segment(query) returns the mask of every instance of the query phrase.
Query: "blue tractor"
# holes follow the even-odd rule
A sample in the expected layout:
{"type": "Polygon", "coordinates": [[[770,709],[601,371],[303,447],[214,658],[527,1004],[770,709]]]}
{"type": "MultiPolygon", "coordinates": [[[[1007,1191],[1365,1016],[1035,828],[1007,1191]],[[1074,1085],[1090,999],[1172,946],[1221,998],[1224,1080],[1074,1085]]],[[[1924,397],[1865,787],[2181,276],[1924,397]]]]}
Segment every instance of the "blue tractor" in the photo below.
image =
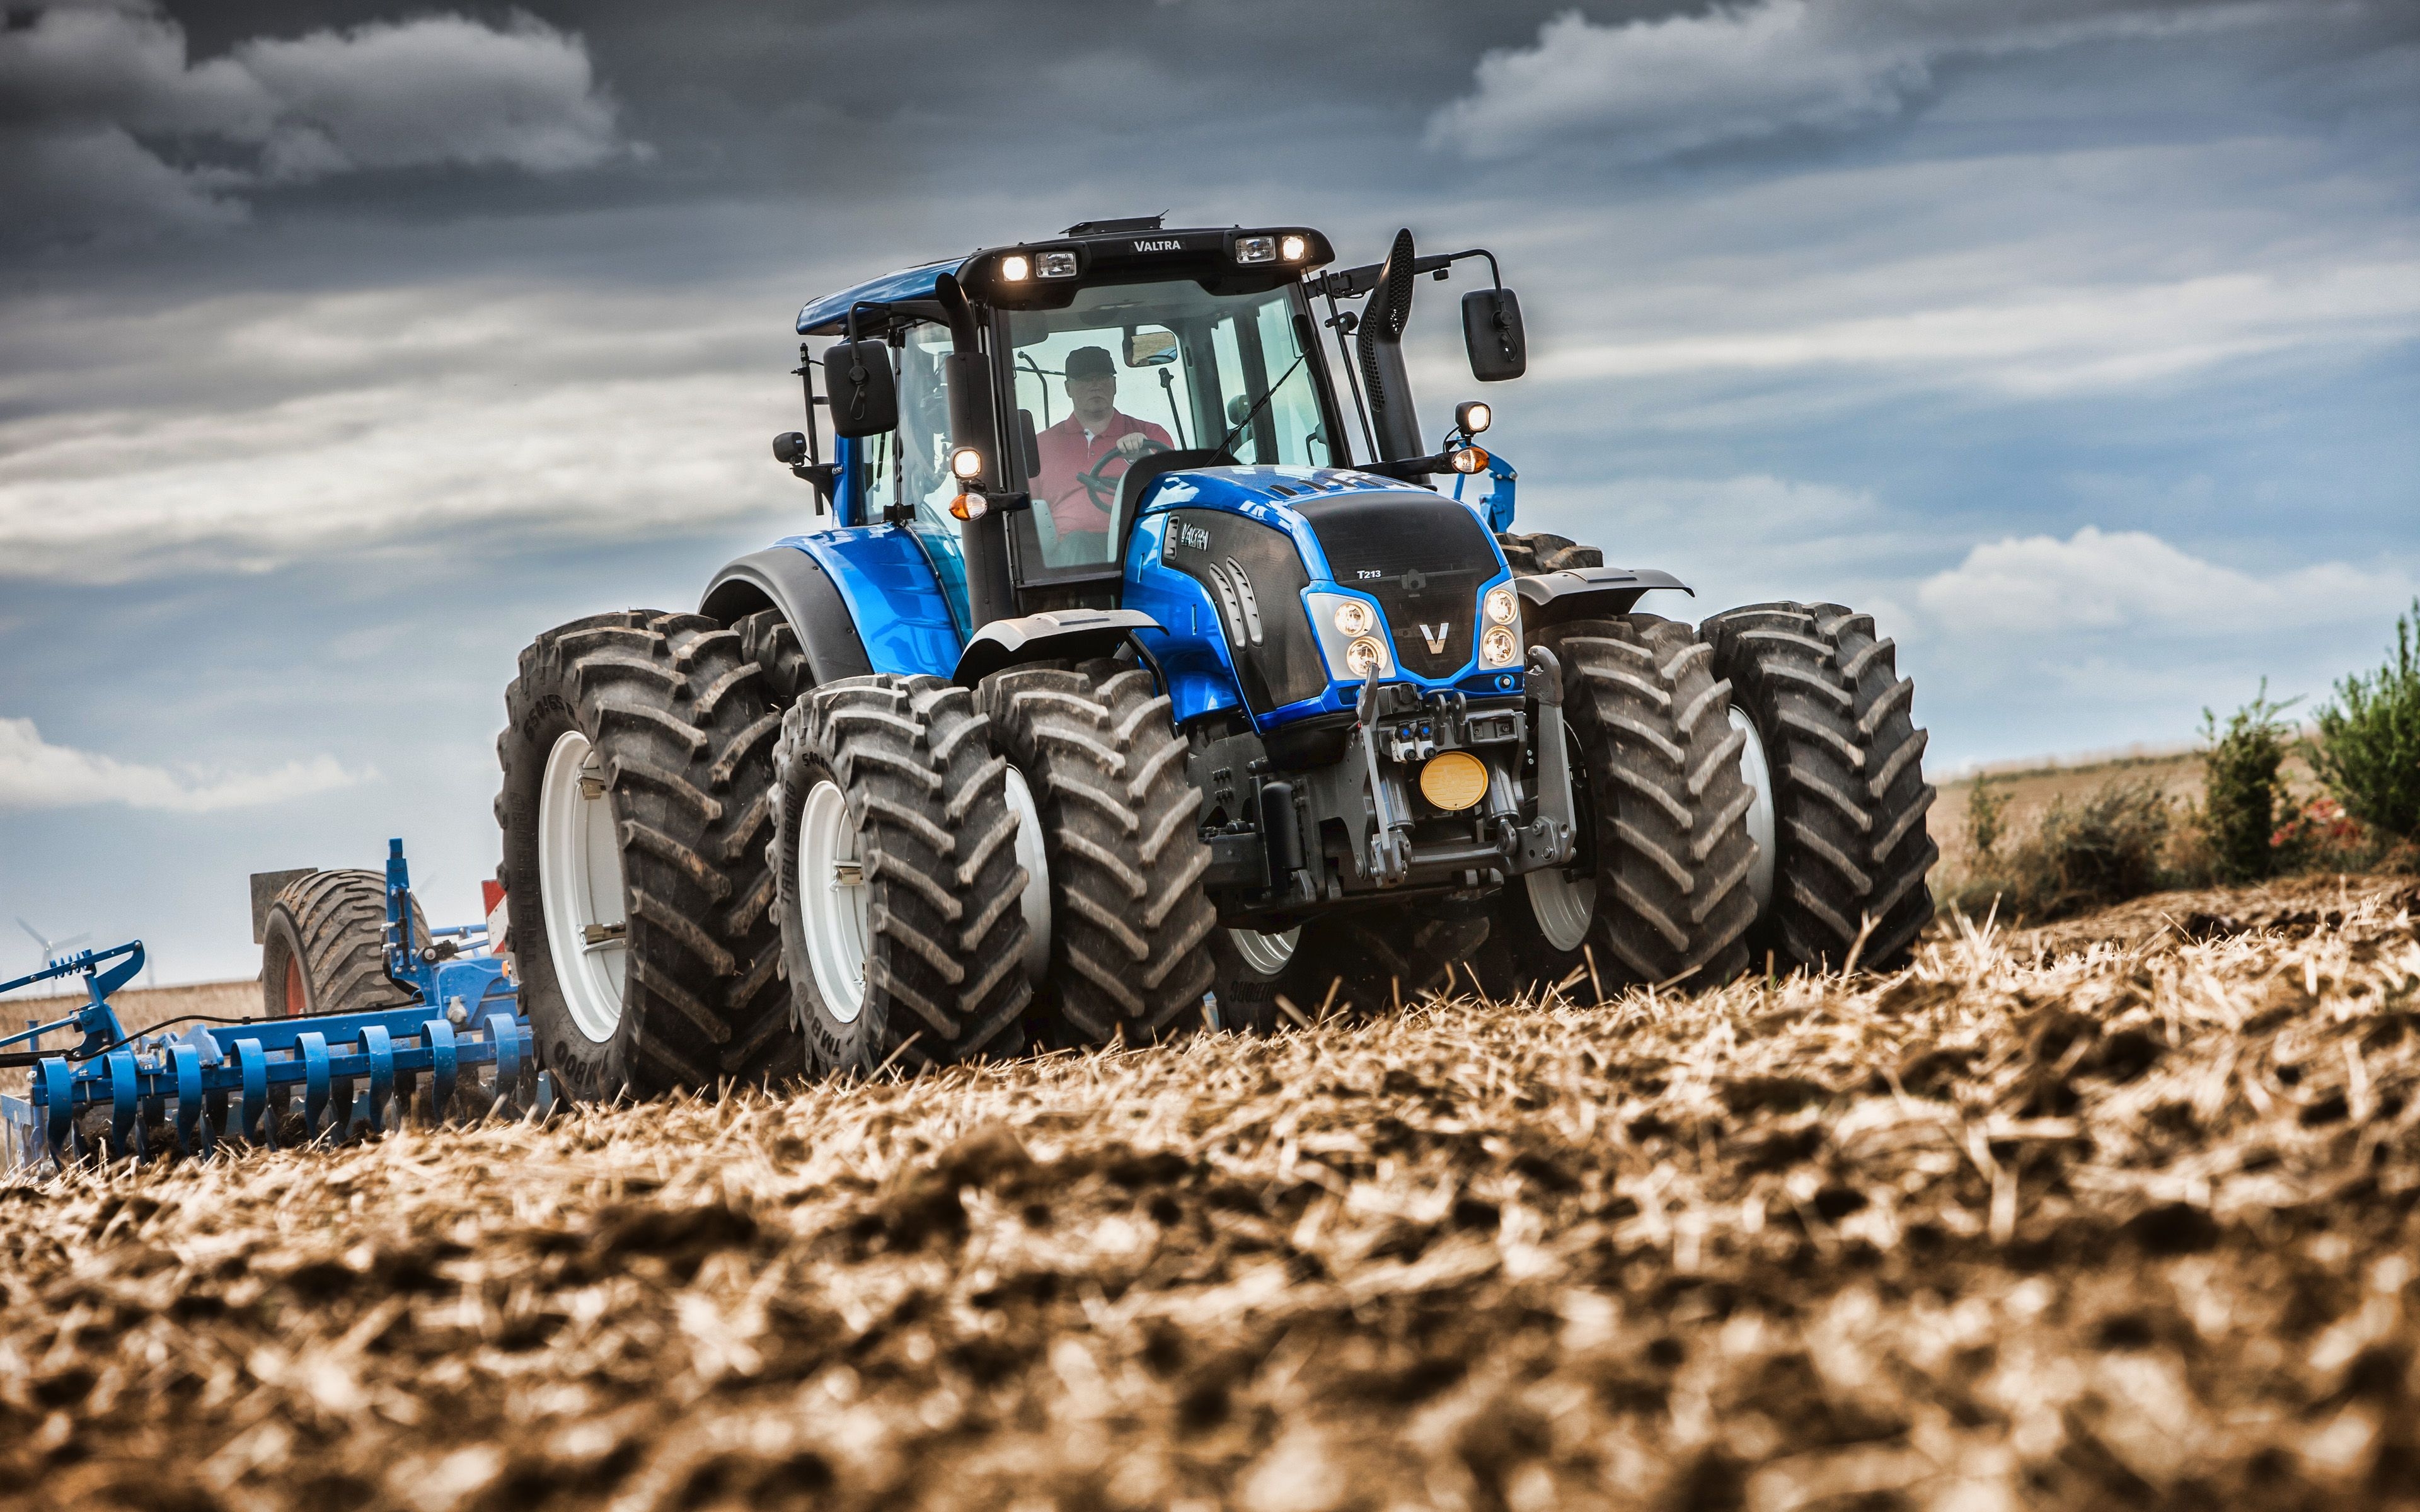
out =
{"type": "Polygon", "coordinates": [[[983,1056],[1385,1010],[1459,979],[1503,993],[1572,979],[1713,985],[1769,958],[1784,968],[1901,959],[1931,911],[1922,731],[1872,620],[1834,604],[1761,603],[1692,625],[1637,611],[1642,595],[1687,592],[1665,572],[1607,567],[1591,548],[1512,530],[1514,471],[1481,446],[1490,407],[1465,402],[1434,445],[1417,419],[1401,345],[1419,279],[1487,266],[1460,306],[1473,378],[1500,382],[1527,367],[1520,307],[1483,250],[1421,256],[1404,231],[1382,262],[1337,270],[1328,239],[1308,226],[1171,230],[1156,219],[1102,222],[887,275],[810,302],[798,315],[807,423],[773,449],[814,491],[815,527],[724,566],[691,614],[634,609],[577,620],[536,638],[508,692],[498,811],[518,974],[540,1058],[574,1094],[603,1097],[818,1070],[866,1072],[983,1056]]]}

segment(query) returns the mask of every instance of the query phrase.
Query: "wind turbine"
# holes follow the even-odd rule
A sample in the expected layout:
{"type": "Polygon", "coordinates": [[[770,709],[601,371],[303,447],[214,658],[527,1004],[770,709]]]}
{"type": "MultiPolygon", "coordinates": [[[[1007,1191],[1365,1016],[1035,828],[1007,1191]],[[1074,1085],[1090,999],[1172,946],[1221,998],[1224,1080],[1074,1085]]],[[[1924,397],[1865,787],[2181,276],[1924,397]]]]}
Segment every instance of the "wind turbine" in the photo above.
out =
{"type": "Polygon", "coordinates": [[[42,953],[42,965],[47,967],[65,956],[73,948],[91,939],[92,935],[86,933],[61,939],[54,940],[43,935],[20,916],[16,919],[20,926],[37,944],[42,953]]]}

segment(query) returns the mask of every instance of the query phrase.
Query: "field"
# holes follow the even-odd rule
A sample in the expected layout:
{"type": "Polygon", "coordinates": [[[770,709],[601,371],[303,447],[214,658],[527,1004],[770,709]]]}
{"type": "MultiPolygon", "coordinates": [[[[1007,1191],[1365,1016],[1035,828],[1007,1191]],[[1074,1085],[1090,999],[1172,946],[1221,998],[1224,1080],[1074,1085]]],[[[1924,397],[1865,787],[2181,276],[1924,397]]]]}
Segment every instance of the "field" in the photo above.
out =
{"type": "MultiPolygon", "coordinates": [[[[2127,756],[2071,764],[2028,766],[1988,771],[2008,799],[2004,826],[2011,836],[2030,832],[2054,802],[2074,803],[2113,781],[2155,783],[2175,798],[2197,803],[2203,789],[2202,763],[2197,753],[2187,751],[2127,756]]],[[[1945,875],[1964,872],[1971,861],[1966,811],[1975,779],[1971,776],[1938,783],[1939,794],[1927,825],[1942,852],[1945,875]]],[[[2288,769],[2288,779],[2307,777],[2295,763],[2288,769]]]]}
{"type": "Polygon", "coordinates": [[[582,1111],[553,1123],[401,1135],[376,1147],[102,1173],[0,1189],[0,1504],[116,1508],[761,1507],[1720,1508],[2420,1506],[2420,951],[2409,883],[2329,884],[2164,899],[2031,936],[1944,935],[1895,977],[1745,982],[1698,999],[1634,993],[1606,1003],[1433,1001],[1391,1019],[732,1099],[582,1111]]]}

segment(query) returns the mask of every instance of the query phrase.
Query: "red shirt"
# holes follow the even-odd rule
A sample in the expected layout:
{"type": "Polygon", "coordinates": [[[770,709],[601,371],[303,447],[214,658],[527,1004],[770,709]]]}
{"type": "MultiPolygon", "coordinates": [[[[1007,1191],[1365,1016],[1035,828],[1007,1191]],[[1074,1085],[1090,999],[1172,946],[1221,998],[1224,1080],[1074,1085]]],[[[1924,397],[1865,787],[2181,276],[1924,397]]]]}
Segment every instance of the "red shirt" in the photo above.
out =
{"type": "MultiPolygon", "coordinates": [[[[1106,532],[1109,526],[1108,508],[1094,503],[1092,493],[1078,479],[1116,449],[1118,439],[1138,432],[1162,446],[1173,446],[1168,431],[1159,426],[1113,410],[1103,431],[1088,439],[1080,421],[1073,415],[1042,430],[1037,437],[1040,471],[1033,484],[1034,495],[1048,504],[1057,532],[1106,532]]],[[[1121,457],[1101,468],[1099,476],[1112,482],[1123,477],[1129,463],[1121,457]]]]}

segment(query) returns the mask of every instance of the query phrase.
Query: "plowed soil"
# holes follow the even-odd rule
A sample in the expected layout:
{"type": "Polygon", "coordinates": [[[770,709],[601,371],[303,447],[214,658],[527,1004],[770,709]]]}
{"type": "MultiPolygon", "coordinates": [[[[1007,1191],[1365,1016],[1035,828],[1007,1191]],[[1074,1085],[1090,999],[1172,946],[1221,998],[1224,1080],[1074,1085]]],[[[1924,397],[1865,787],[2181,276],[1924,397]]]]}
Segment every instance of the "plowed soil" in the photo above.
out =
{"type": "Polygon", "coordinates": [[[2420,1506],[2420,951],[2406,887],[2377,882],[2248,899],[2021,938],[1944,937],[1898,976],[1744,983],[1697,999],[1636,994],[1600,1004],[1433,1001],[1388,1020],[742,1098],[581,1112],[552,1124],[404,1134],[374,1147],[94,1172],[0,1190],[0,1504],[96,1508],[950,1507],[2224,1507],[2420,1506]]]}

